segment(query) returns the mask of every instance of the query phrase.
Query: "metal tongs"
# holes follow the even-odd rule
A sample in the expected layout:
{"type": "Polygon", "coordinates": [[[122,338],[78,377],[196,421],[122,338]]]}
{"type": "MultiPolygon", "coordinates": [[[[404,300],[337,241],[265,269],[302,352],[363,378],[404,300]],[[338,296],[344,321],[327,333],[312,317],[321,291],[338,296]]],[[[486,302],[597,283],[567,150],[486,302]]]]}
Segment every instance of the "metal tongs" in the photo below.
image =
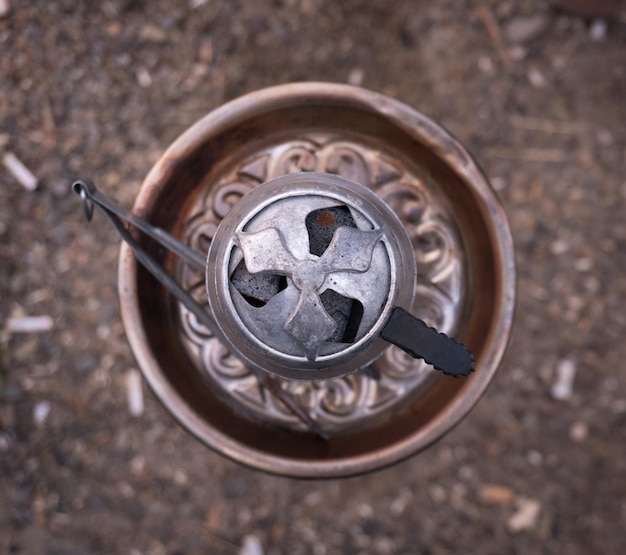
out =
{"type": "MultiPolygon", "coordinates": [[[[93,182],[88,180],[77,180],[72,185],[72,190],[81,197],[87,221],[93,220],[94,205],[101,209],[123,239],[131,248],[138,261],[180,302],[223,343],[225,343],[222,333],[210,314],[199,305],[188,292],[183,289],[141,246],[134,238],[123,222],[130,224],[175,254],[182,260],[197,271],[204,273],[206,269],[205,261],[199,254],[175,239],[165,231],[150,224],[141,218],[137,217],[108,197],[99,192],[93,182]]],[[[324,439],[328,439],[328,435],[292,395],[282,388],[280,380],[268,374],[251,369],[262,385],[287,406],[290,411],[305,424],[309,430],[324,439]]]]}
{"type": "MultiPolygon", "coordinates": [[[[225,345],[225,338],[211,315],[174,279],[148,254],[130,232],[125,224],[129,224],[142,232],[173,253],[192,268],[204,274],[206,270],[206,261],[202,256],[161,229],[138,217],[98,191],[93,182],[88,180],[77,180],[72,185],[72,190],[81,198],[86,218],[91,222],[95,206],[101,209],[125,242],[129,245],[138,261],[181,303],[225,345]]],[[[395,307],[380,334],[382,338],[398,347],[413,357],[422,359],[447,375],[458,377],[466,376],[474,371],[474,360],[472,355],[462,344],[429,326],[400,307],[395,307]]],[[[309,430],[324,439],[328,439],[328,435],[294,397],[281,386],[282,380],[260,370],[251,369],[262,385],[287,406],[306,426],[309,430]]]]}

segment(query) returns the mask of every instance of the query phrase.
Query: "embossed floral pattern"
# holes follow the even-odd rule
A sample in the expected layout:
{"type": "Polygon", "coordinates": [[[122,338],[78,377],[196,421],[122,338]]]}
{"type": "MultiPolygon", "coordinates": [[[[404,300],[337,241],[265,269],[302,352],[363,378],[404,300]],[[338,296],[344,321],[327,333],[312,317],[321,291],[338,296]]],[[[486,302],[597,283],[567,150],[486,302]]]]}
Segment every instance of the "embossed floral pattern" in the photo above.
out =
{"type": "MultiPolygon", "coordinates": [[[[334,173],[370,187],[392,207],[407,229],[413,245],[418,267],[415,298],[412,309],[414,314],[445,333],[454,333],[464,299],[464,263],[459,235],[444,205],[423,185],[425,177],[409,171],[378,150],[357,142],[336,139],[329,135],[312,134],[270,147],[229,169],[228,178],[209,184],[205,195],[198,203],[195,214],[186,224],[185,241],[205,256],[218,224],[240,197],[259,184],[280,175],[303,171],[334,173]]],[[[395,347],[390,347],[370,368],[342,378],[320,382],[283,381],[282,386],[294,396],[329,433],[341,433],[354,428],[419,395],[437,376],[423,361],[413,359],[395,347]]],[[[302,428],[301,422],[272,395],[268,394],[255,376],[180,304],[181,336],[190,355],[213,387],[227,393],[241,404],[247,414],[253,413],[256,418],[298,429],[302,428]]],[[[196,298],[205,302],[204,277],[181,265],[179,269],[179,280],[196,298]]]]}

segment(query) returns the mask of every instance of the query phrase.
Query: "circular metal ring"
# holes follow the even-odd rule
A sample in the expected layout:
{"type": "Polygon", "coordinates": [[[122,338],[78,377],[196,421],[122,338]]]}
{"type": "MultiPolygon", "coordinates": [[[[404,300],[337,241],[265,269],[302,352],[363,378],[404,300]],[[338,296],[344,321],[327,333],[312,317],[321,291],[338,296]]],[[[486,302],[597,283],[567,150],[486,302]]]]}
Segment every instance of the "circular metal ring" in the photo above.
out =
{"type": "Polygon", "coordinates": [[[335,378],[346,375],[372,363],[389,345],[378,336],[394,305],[409,307],[414,295],[416,268],[412,247],[407,232],[396,215],[381,198],[364,186],[335,175],[312,173],[296,173],[277,178],[255,188],[236,203],[217,229],[208,254],[206,279],[209,302],[214,318],[233,351],[249,366],[286,378],[315,380],[335,378]],[[322,234],[329,228],[333,234],[323,252],[312,254],[316,226],[322,234]],[[245,290],[243,295],[233,283],[233,276],[245,272],[245,290]],[[252,299],[251,283],[256,278],[257,287],[267,289],[252,299]],[[354,227],[336,225],[341,210],[345,210],[344,221],[354,227]],[[285,286],[279,290],[277,276],[285,277],[285,286]],[[250,274],[246,267],[253,264],[257,273],[250,274]],[[346,327],[355,329],[347,338],[346,327]]]}

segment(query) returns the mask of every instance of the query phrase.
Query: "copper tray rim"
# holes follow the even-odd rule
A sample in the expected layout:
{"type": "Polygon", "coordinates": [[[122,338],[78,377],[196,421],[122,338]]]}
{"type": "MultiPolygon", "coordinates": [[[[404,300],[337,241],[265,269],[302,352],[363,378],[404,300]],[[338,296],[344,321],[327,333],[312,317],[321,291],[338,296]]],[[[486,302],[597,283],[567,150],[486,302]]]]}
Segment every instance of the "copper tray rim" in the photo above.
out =
{"type": "Polygon", "coordinates": [[[286,458],[253,448],[222,433],[201,417],[186,404],[161,371],[159,362],[151,351],[141,320],[137,289],[137,262],[129,247],[122,242],[119,255],[118,284],[122,318],[129,343],[142,372],[154,394],[182,426],[203,443],[229,458],[252,468],[279,475],[301,478],[331,478],[352,476],[381,469],[405,459],[428,447],[454,428],[470,411],[485,392],[495,373],[507,347],[512,326],[515,306],[516,278],[513,239],[504,209],[481,169],[463,145],[438,123],[404,103],[379,93],[350,85],[320,82],[302,82],[273,86],[248,93],[224,104],[210,112],[182,133],[166,150],[152,168],[141,185],[133,206],[133,212],[140,213],[158,189],[169,160],[183,156],[207,138],[256,115],[300,103],[318,103],[349,106],[375,112],[423,144],[467,184],[480,207],[493,249],[500,293],[494,312],[494,326],[485,343],[492,347],[485,350],[487,354],[480,362],[480,370],[472,375],[462,395],[455,397],[422,429],[400,441],[375,452],[331,460],[286,458]]]}

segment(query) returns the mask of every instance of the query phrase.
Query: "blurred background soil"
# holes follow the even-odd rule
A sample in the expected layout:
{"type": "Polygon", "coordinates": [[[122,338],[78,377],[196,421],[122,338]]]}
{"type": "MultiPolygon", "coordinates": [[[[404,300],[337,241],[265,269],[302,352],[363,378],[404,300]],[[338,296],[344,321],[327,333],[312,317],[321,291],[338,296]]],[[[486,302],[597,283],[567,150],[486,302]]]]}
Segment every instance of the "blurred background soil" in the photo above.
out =
{"type": "Polygon", "coordinates": [[[130,555],[239,553],[247,535],[247,553],[286,554],[418,554],[475,553],[626,554],[626,139],[626,25],[618,16],[619,2],[609,2],[601,19],[555,8],[545,1],[271,0],[109,0],[101,2],[0,0],[0,219],[0,315],[2,355],[0,401],[0,553],[35,554],[120,553],[130,555]],[[517,314],[511,346],[488,393],[461,425],[428,451],[384,471],[357,478],[315,482],[273,477],[242,467],[205,448],[176,424],[145,387],[144,408],[130,413],[126,388],[138,369],[124,335],[117,302],[117,235],[99,214],[89,226],[68,184],[77,176],[93,177],[101,188],[129,207],[144,177],[166,147],[193,122],[231,98],[262,87],[302,79],[358,84],[402,100],[443,124],[465,144],[482,165],[506,207],[516,244],[519,275],[517,314]],[[39,179],[35,191],[15,178],[13,154],[39,179]]]}

